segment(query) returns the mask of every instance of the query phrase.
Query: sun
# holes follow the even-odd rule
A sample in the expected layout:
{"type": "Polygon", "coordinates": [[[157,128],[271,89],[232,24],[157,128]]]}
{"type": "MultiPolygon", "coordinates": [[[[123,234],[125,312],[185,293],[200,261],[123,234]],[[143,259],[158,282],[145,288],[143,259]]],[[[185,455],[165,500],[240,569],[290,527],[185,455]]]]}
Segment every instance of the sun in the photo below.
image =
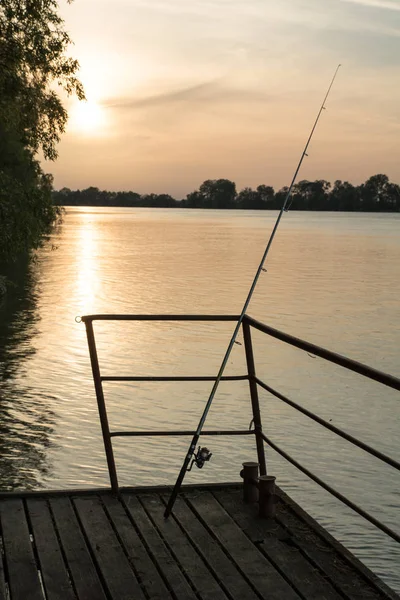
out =
{"type": "Polygon", "coordinates": [[[84,135],[96,136],[105,134],[108,125],[106,111],[99,103],[90,100],[88,101],[80,101],[75,102],[70,111],[70,126],[73,131],[79,134],[84,135]]]}

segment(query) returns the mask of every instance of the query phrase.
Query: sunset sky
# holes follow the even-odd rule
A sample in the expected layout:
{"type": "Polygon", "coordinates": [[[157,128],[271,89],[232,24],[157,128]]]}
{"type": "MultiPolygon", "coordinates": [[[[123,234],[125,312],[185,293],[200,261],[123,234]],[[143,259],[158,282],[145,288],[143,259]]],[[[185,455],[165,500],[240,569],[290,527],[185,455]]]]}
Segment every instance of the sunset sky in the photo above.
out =
{"type": "Polygon", "coordinates": [[[44,166],[55,175],[55,187],[83,188],[91,185],[110,190],[132,189],[141,193],[166,192],[180,199],[204,180],[225,177],[236,181],[238,188],[266,183],[278,188],[289,183],[313,121],[337,64],[343,63],[299,179],[346,179],[358,184],[374,173],[384,172],[393,180],[400,183],[400,0],[77,0],[71,5],[61,2],[67,29],[75,43],[70,52],[81,62],[80,76],[88,98],[87,104],[68,101],[70,123],[59,147],[58,162],[44,166]]]}

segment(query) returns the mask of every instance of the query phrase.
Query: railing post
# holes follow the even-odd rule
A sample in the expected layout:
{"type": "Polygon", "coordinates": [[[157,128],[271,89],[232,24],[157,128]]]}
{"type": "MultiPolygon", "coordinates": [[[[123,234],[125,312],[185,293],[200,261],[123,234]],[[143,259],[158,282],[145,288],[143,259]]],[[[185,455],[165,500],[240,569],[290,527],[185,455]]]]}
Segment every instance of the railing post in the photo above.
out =
{"type": "Polygon", "coordinates": [[[86,331],[94,383],[102,432],[105,451],[108,467],[111,486],[113,493],[118,494],[119,488],[112,445],[107,414],[104,397],[97,352],[95,341],[92,320],[85,320],[86,331]]]}
{"type": "Polygon", "coordinates": [[[254,357],[251,336],[250,327],[245,316],[242,322],[246,358],[249,380],[249,384],[252,408],[258,459],[260,470],[260,475],[267,475],[264,442],[261,436],[262,432],[261,417],[259,405],[258,388],[255,379],[255,370],[254,357]]]}

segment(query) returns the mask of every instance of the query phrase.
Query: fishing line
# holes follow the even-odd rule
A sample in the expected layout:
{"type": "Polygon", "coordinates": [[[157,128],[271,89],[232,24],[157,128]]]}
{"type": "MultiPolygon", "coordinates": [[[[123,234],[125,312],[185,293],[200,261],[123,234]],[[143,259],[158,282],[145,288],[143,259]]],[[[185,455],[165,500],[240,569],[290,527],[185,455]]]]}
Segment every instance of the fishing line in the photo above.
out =
{"type": "Polygon", "coordinates": [[[204,409],[197,428],[190,445],[164,513],[165,519],[170,515],[184,478],[186,473],[193,466],[193,461],[198,462],[198,466],[203,466],[205,461],[209,459],[211,455],[206,448],[201,449],[200,447],[196,455],[195,450],[203,427],[220,382],[240,328],[261,273],[264,271],[264,264],[284,212],[289,210],[291,203],[289,200],[298,174],[304,159],[307,155],[307,151],[322,112],[325,108],[325,104],[338,72],[341,65],[339,64],[336,69],[318,113],[308,138],[277,218],[273,229],[252,283],[222,362],[217,376],[204,409]]]}

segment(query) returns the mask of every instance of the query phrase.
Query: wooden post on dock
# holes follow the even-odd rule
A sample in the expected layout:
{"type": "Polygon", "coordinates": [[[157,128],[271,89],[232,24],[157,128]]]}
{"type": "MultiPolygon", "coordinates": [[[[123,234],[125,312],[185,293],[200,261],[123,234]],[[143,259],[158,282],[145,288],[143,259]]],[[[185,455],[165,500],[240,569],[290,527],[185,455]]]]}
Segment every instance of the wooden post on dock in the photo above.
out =
{"type": "Polygon", "coordinates": [[[246,503],[254,503],[258,501],[259,497],[259,492],[257,484],[258,479],[258,475],[259,463],[255,462],[243,462],[243,469],[241,475],[243,478],[243,501],[246,503]]]}
{"type": "Polygon", "coordinates": [[[270,518],[275,516],[275,504],[276,500],[275,493],[275,482],[276,478],[273,476],[263,475],[259,477],[259,516],[265,518],[270,518]]]}

